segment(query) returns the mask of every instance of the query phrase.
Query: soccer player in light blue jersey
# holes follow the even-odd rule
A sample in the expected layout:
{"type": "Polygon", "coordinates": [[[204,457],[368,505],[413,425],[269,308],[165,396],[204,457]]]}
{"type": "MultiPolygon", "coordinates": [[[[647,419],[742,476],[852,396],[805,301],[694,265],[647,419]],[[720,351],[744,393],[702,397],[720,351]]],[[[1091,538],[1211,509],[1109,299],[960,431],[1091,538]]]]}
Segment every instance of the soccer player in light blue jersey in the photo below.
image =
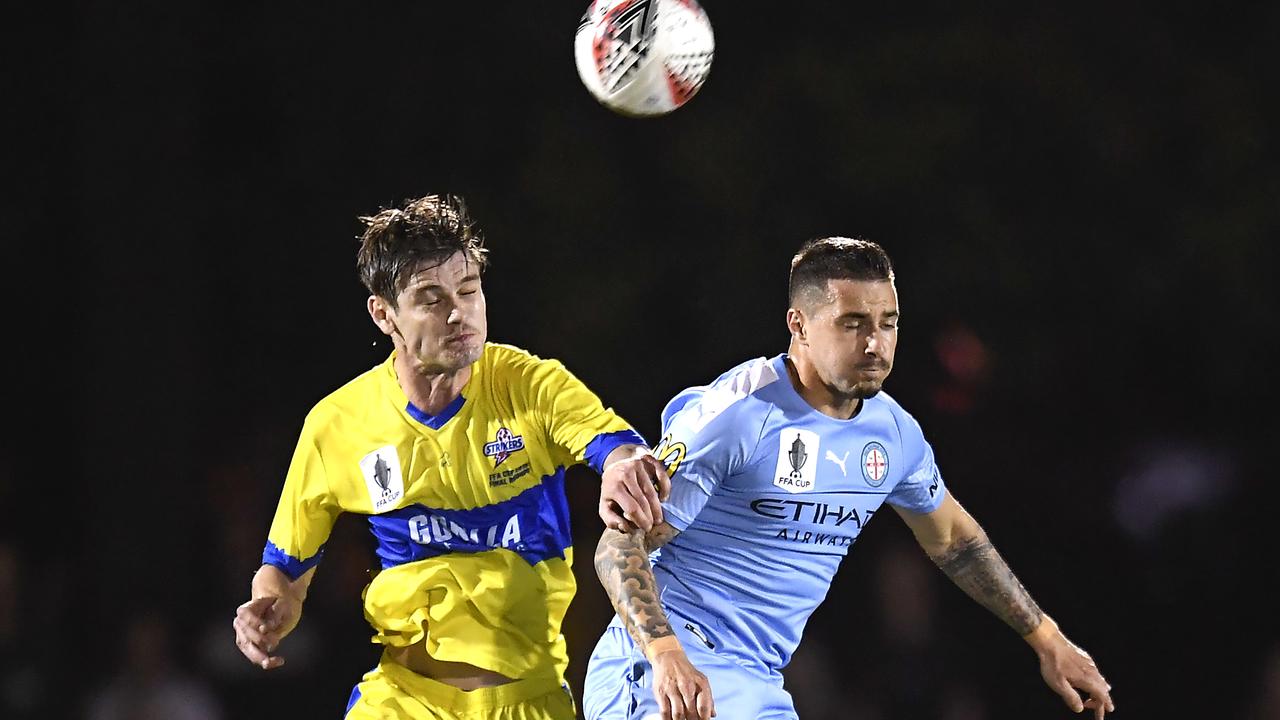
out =
{"type": "Polygon", "coordinates": [[[1099,720],[1114,709],[1110,688],[1087,653],[1069,641],[1029,595],[976,522],[948,492],[918,422],[881,388],[893,365],[899,313],[892,263],[879,245],[863,240],[830,238],[807,242],[792,261],[787,319],[791,340],[787,354],[744,362],[707,385],[681,391],[662,411],[663,439],[658,451],[672,477],[672,492],[663,507],[665,519],[650,532],[606,530],[597,549],[595,568],[617,612],[589,662],[584,707],[588,720],[719,718],[734,720],[797,717],[780,675],[799,643],[808,617],[825,597],[839,565],[864,526],[887,503],[909,526],[923,550],[958,586],[1015,630],[1037,652],[1044,681],[1077,713],[1089,708],[1099,720]]]}

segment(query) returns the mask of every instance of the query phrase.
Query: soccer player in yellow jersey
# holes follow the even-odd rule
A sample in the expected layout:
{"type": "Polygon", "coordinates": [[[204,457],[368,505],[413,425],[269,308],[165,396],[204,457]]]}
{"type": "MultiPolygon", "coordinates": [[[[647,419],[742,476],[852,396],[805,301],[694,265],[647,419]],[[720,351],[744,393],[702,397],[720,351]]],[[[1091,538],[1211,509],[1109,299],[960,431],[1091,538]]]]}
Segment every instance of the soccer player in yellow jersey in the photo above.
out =
{"type": "Polygon", "coordinates": [[[487,342],[486,306],[481,279],[487,252],[463,202],[454,196],[427,196],[367,218],[357,262],[372,320],[395,346],[389,358],[320,401],[305,420],[248,602],[238,608],[234,624],[238,647],[249,660],[268,670],[284,664],[276,646],[298,623],[303,602],[336,516],[346,511],[367,516],[382,566],[363,596],[365,613],[385,651],[380,662],[353,690],[345,718],[485,718],[523,720],[574,718],[574,704],[563,678],[568,659],[560,626],[575,589],[564,475],[567,467],[584,461],[603,474],[600,515],[611,528],[650,528],[662,519],[660,500],[669,490],[669,479],[640,436],[558,362],[540,359],[518,348],[487,342]]]}

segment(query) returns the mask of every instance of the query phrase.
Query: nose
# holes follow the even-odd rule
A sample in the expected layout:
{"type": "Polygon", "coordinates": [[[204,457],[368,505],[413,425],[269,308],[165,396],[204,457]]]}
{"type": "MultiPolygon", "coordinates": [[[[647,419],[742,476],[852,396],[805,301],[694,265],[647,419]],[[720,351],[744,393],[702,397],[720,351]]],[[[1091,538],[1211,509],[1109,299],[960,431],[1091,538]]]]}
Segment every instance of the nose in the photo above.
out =
{"type": "Polygon", "coordinates": [[[874,356],[878,355],[879,349],[881,343],[877,333],[872,333],[867,336],[866,346],[864,354],[874,356]]]}
{"type": "Polygon", "coordinates": [[[447,323],[451,325],[461,324],[463,317],[461,309],[455,306],[450,312],[447,318],[447,323]]]}

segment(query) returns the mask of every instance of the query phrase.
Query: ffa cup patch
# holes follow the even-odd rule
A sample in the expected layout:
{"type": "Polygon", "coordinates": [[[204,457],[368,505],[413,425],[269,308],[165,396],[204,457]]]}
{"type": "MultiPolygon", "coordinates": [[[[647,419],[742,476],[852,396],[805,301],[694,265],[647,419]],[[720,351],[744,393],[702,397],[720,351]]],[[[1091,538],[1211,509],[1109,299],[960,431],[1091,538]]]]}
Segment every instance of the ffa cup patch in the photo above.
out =
{"type": "Polygon", "coordinates": [[[359,464],[369,492],[372,505],[375,513],[395,506],[404,494],[403,479],[398,455],[394,446],[385,446],[366,455],[359,464]]]}
{"type": "Polygon", "coordinates": [[[794,428],[786,428],[779,433],[780,445],[773,484],[791,493],[807,492],[814,490],[819,456],[819,436],[812,431],[794,428]]]}

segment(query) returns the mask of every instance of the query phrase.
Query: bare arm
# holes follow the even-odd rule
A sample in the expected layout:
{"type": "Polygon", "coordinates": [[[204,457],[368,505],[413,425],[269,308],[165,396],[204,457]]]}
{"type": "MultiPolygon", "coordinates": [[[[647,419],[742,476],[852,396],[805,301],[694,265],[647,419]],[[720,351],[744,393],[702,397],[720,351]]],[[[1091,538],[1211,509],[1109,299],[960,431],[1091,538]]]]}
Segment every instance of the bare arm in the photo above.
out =
{"type": "Polygon", "coordinates": [[[1057,624],[1042,611],[994,547],[976,520],[949,493],[938,509],[926,515],[897,510],[928,556],[957,586],[1015,630],[1036,652],[1040,660],[1042,676],[1075,712],[1091,708],[1099,720],[1115,708],[1109,694],[1110,688],[1087,653],[1069,641],[1059,630],[1057,624]],[[1083,702],[1074,687],[1089,692],[1089,699],[1083,702]]]}
{"type": "Polygon", "coordinates": [[[639,647],[646,652],[653,641],[674,636],[668,619],[658,600],[657,584],[648,556],[651,551],[663,545],[679,533],[669,524],[663,521],[647,535],[638,530],[625,533],[610,529],[605,530],[599,542],[595,558],[596,572],[618,615],[639,647]]]}
{"type": "Polygon", "coordinates": [[[979,524],[948,494],[939,508],[932,513],[922,515],[899,511],[927,555],[957,586],[1021,635],[1026,636],[1040,625],[1044,614],[996,550],[979,524]]]}
{"type": "Polygon", "coordinates": [[[651,550],[662,546],[677,535],[678,531],[667,522],[658,523],[647,535],[638,530],[625,533],[606,528],[600,539],[595,557],[597,574],[615,609],[631,636],[649,660],[654,670],[653,690],[664,718],[697,718],[708,720],[716,713],[708,679],[690,663],[659,601],[658,587],[648,555],[651,550]]]}

